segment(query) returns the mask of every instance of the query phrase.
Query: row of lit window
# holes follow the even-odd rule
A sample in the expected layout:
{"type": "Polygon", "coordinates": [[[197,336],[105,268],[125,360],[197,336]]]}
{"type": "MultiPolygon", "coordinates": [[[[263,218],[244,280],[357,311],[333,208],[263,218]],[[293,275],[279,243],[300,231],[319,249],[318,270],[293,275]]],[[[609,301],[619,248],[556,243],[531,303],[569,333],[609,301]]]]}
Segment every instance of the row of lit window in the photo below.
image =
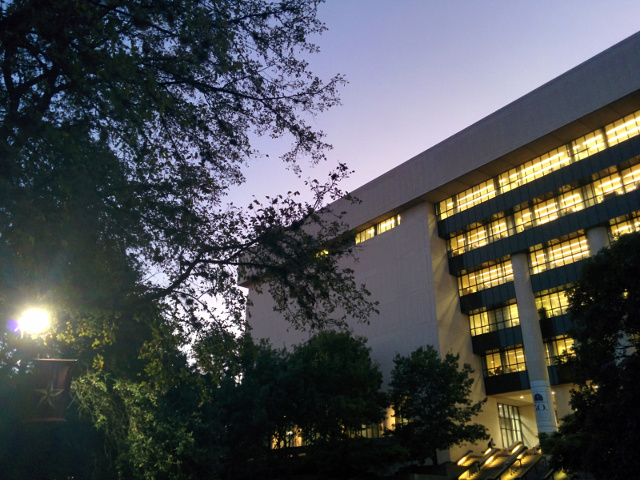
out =
{"type": "Polygon", "coordinates": [[[629,162],[630,166],[619,171],[615,166],[592,175],[592,183],[579,187],[565,186],[562,192],[549,199],[550,194],[538,198],[515,207],[514,215],[497,214],[492,221],[486,224],[476,225],[462,233],[451,237],[449,241],[449,249],[453,256],[484,246],[490,243],[533,227],[545,224],[565,215],[573,213],[604,201],[613,196],[630,192],[636,189],[640,183],[640,157],[636,157],[629,162]]]}
{"type": "Polygon", "coordinates": [[[458,278],[459,289],[460,295],[465,295],[506,283],[513,280],[513,272],[510,260],[498,262],[486,267],[464,275],[458,278]]]}
{"type": "Polygon", "coordinates": [[[361,430],[349,430],[345,433],[351,438],[381,438],[384,433],[384,424],[372,424],[370,425],[363,425],[361,430]]]}
{"type": "Polygon", "coordinates": [[[640,133],[640,112],[636,112],[576,140],[567,145],[563,146],[480,184],[464,191],[439,203],[437,207],[438,220],[441,220],[479,204],[537,179],[547,174],[588,157],[598,152],[636,136],[640,133]]]}
{"type": "Polygon", "coordinates": [[[549,318],[562,315],[568,312],[569,304],[569,300],[564,289],[548,292],[542,292],[537,294],[535,299],[537,308],[539,315],[539,319],[549,318]]]}
{"type": "MultiPolygon", "coordinates": [[[[483,356],[483,369],[484,376],[493,376],[524,371],[526,370],[526,364],[524,350],[522,346],[517,346],[512,348],[487,352],[483,356]]],[[[566,336],[558,336],[545,343],[546,361],[548,366],[565,364],[575,357],[575,343],[573,338],[566,336]]]]}
{"type": "Polygon", "coordinates": [[[640,210],[624,216],[615,218],[610,220],[610,232],[613,240],[622,235],[633,232],[640,231],[640,210]]]}
{"type": "MultiPolygon", "coordinates": [[[[543,245],[538,245],[532,248],[529,254],[530,274],[537,274],[550,269],[556,268],[573,263],[589,256],[589,247],[587,237],[581,233],[567,240],[553,240],[543,245]]],[[[459,295],[463,296],[506,283],[513,280],[513,272],[510,260],[505,260],[463,275],[458,278],[459,295]]]]}
{"type": "MultiPolygon", "coordinates": [[[[508,305],[493,309],[482,309],[478,311],[470,312],[469,317],[471,335],[475,336],[517,326],[520,325],[518,309],[514,299],[508,305]]],[[[541,292],[536,294],[535,301],[540,320],[565,314],[568,310],[569,302],[565,289],[554,289],[554,290],[541,292]]]]}
{"type": "Polygon", "coordinates": [[[377,235],[378,235],[394,228],[399,225],[401,218],[399,214],[394,216],[386,219],[381,222],[377,223],[376,225],[356,234],[355,243],[358,244],[370,239],[377,235]]]}
{"type": "Polygon", "coordinates": [[[470,313],[469,317],[471,333],[472,336],[489,333],[495,331],[516,326],[520,324],[517,306],[514,300],[510,305],[491,310],[486,310],[476,313],[470,313]]]}
{"type": "Polygon", "coordinates": [[[526,366],[523,346],[518,346],[518,347],[502,350],[496,350],[491,352],[487,352],[484,356],[484,376],[493,376],[524,371],[526,370],[526,366]]]}
{"type": "Polygon", "coordinates": [[[550,341],[545,343],[546,357],[547,366],[556,365],[561,365],[566,363],[575,357],[575,343],[573,338],[566,336],[559,336],[550,341]]]}
{"type": "Polygon", "coordinates": [[[533,248],[530,254],[530,270],[531,274],[535,274],[543,272],[547,270],[560,267],[580,260],[589,256],[589,247],[587,237],[583,234],[565,241],[553,240],[544,245],[538,245],[533,248]]]}

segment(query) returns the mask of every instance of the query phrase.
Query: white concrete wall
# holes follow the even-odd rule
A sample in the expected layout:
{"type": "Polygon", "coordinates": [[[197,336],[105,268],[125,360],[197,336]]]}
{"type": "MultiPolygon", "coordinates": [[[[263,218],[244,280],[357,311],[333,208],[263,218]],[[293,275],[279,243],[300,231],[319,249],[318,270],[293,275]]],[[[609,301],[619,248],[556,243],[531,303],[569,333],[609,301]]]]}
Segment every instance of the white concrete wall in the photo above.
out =
{"type": "MultiPolygon", "coordinates": [[[[369,325],[354,323],[350,325],[354,333],[368,338],[374,361],[379,363],[387,381],[393,366],[393,359],[397,353],[406,355],[418,347],[431,344],[438,348],[439,339],[432,271],[428,231],[428,218],[425,204],[420,204],[402,213],[401,222],[397,227],[360,244],[358,250],[359,262],[348,264],[356,270],[357,283],[364,283],[372,294],[371,299],[379,302],[379,315],[371,316],[369,325]]],[[[251,290],[248,298],[255,304],[250,308],[252,332],[255,338],[270,338],[274,346],[291,345],[309,339],[309,333],[292,330],[273,310],[271,299],[265,294],[260,295],[251,290]]]]}

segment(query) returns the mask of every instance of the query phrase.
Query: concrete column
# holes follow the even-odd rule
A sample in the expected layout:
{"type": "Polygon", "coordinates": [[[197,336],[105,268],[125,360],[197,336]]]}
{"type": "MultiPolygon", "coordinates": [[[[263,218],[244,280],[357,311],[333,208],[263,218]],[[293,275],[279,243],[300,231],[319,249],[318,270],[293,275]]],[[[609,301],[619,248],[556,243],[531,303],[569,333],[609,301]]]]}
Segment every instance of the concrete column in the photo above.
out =
{"type": "Polygon", "coordinates": [[[531,285],[527,254],[520,253],[512,256],[511,259],[514,277],[514,282],[519,318],[522,334],[527,368],[535,410],[538,433],[551,433],[557,431],[557,427],[551,392],[550,384],[546,362],[545,350],[540,329],[534,294],[531,285]]]}
{"type": "Polygon", "coordinates": [[[608,229],[604,226],[599,226],[592,228],[587,231],[587,238],[589,246],[590,256],[595,256],[598,252],[601,249],[609,246],[610,242],[609,241],[608,229]]]}

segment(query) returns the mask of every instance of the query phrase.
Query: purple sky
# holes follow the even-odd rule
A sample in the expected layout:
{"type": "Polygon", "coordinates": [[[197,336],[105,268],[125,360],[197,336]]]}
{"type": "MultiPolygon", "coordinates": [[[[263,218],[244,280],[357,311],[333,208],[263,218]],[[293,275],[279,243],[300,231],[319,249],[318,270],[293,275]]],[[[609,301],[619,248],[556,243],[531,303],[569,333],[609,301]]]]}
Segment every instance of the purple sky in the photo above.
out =
{"type": "MultiPolygon", "coordinates": [[[[328,153],[328,162],[315,168],[304,167],[303,178],[321,178],[338,162],[346,162],[355,172],[341,187],[349,191],[373,179],[629,36],[640,29],[640,2],[636,0],[481,0],[328,0],[318,11],[329,30],[316,40],[322,52],[310,58],[312,71],[325,79],[338,72],[346,75],[349,84],[341,90],[342,105],[312,120],[327,136],[334,149],[328,153]]],[[[265,141],[259,148],[271,157],[252,163],[246,171],[247,183],[233,191],[228,199],[238,205],[250,203],[253,194],[258,198],[303,188],[301,182],[276,159],[283,144],[265,141]]]]}

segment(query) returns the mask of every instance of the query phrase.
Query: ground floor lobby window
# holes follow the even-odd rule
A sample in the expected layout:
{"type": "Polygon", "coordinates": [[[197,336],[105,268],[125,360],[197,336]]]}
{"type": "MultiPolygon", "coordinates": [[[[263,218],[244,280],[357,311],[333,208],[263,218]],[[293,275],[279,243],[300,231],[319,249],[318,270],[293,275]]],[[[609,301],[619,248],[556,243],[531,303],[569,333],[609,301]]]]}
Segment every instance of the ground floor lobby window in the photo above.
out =
{"type": "Polygon", "coordinates": [[[523,441],[522,430],[519,408],[515,406],[503,404],[498,404],[499,420],[503,447],[508,447],[517,441],[523,441]]]}

